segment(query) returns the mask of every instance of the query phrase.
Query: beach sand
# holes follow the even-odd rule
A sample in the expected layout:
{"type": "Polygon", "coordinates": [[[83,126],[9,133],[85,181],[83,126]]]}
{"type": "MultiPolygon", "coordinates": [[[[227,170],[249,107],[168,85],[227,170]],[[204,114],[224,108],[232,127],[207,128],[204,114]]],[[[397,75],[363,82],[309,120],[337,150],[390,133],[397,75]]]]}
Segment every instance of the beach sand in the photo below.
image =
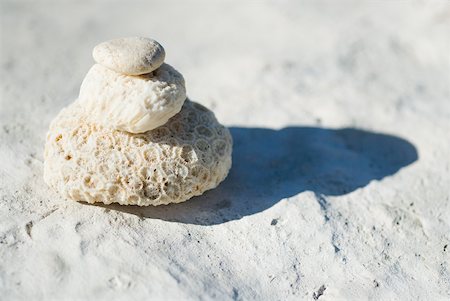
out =
{"type": "Polygon", "coordinates": [[[153,3],[142,1],[1,1],[0,18],[0,299],[5,300],[356,300],[441,300],[450,298],[450,5],[446,1],[351,2],[243,1],[212,2],[208,1],[153,3]],[[49,189],[43,181],[43,147],[50,120],[77,97],[81,82],[93,62],[91,51],[98,42],[121,36],[149,36],[159,41],[166,48],[166,61],[184,75],[189,97],[213,110],[220,122],[230,127],[234,140],[233,167],[227,179],[216,189],[182,204],[157,207],[94,206],[66,200],[49,189]]]}

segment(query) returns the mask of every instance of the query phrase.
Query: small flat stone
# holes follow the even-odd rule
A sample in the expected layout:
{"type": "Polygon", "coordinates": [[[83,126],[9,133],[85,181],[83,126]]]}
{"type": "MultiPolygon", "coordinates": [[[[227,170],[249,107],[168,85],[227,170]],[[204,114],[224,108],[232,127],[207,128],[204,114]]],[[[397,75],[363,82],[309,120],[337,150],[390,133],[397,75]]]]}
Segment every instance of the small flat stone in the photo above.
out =
{"type": "Polygon", "coordinates": [[[163,64],[165,56],[165,50],[159,43],[152,39],[140,37],[130,37],[126,38],[120,38],[107,41],[96,46],[93,51],[93,59],[99,64],[116,72],[127,75],[137,75],[149,73],[157,69],[163,64]]]}

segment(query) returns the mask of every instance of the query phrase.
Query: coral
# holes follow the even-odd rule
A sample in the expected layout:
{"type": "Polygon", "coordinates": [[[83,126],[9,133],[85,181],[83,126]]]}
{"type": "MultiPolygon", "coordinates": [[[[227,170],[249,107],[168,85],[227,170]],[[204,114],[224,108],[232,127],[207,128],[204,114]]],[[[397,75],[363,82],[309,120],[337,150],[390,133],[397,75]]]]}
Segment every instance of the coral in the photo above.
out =
{"type": "Polygon", "coordinates": [[[227,128],[218,123],[213,113],[198,103],[186,100],[180,112],[171,118],[166,124],[153,130],[138,134],[115,130],[89,121],[85,110],[79,100],[62,110],[52,123],[46,140],[45,155],[44,178],[47,184],[71,199],[91,203],[101,202],[106,204],[113,203],[144,206],[183,202],[191,198],[217,186],[226,176],[231,165],[232,138],[227,128]]]}
{"type": "Polygon", "coordinates": [[[142,133],[160,126],[167,122],[170,118],[179,112],[186,97],[185,83],[183,76],[168,64],[164,64],[156,70],[147,74],[135,76],[123,75],[96,63],[89,71],[82,83],[79,96],[79,101],[91,117],[91,121],[113,129],[117,129],[133,133],[142,133]]]}

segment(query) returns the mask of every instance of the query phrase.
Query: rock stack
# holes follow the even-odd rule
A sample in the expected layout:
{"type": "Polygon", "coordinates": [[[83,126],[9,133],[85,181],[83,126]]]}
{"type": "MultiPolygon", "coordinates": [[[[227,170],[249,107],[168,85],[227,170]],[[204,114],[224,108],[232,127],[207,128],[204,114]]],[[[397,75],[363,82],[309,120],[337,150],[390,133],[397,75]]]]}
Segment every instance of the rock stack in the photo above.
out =
{"type": "Polygon", "coordinates": [[[92,203],[100,202],[105,204],[116,203],[127,205],[147,206],[182,202],[217,186],[226,176],[231,166],[231,156],[232,140],[229,131],[216,120],[213,113],[204,107],[186,98],[186,91],[183,76],[164,61],[166,52],[158,42],[147,38],[123,38],[104,42],[94,48],[93,54],[96,64],[89,71],[82,83],[78,99],[60,112],[50,125],[45,148],[44,180],[50,186],[70,199],[92,203]]]}

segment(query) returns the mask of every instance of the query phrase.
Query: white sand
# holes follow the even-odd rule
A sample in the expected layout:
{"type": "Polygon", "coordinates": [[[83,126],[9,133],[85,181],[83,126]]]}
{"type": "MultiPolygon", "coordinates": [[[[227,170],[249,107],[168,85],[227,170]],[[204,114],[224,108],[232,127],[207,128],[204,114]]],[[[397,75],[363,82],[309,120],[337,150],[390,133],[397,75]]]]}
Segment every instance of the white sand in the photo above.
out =
{"type": "Polygon", "coordinates": [[[208,2],[152,4],[142,1],[95,1],[1,1],[0,160],[0,300],[138,300],[149,299],[287,300],[310,299],[328,300],[345,299],[433,300],[450,299],[450,6],[447,1],[344,2],[337,5],[321,1],[300,5],[295,1],[242,3],[237,1],[213,5],[208,2]],[[82,79],[92,64],[91,49],[100,41],[131,34],[153,37],[166,47],[168,61],[185,75],[189,97],[213,109],[220,121],[231,127],[235,141],[234,166],[228,179],[217,189],[181,205],[142,209],[130,207],[98,207],[66,201],[48,189],[42,179],[44,137],[51,119],[76,97],[82,79]]]}

